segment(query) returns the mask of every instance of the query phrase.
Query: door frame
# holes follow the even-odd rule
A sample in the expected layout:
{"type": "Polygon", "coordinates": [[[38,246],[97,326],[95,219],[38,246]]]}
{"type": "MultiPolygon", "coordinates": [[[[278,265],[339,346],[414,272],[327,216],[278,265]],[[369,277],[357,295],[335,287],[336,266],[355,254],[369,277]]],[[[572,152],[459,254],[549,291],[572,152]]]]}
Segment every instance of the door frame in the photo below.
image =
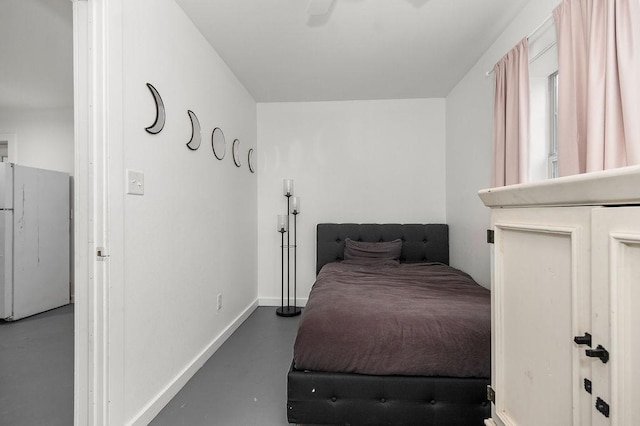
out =
{"type": "Polygon", "coordinates": [[[74,195],[75,216],[74,231],[76,285],[75,289],[74,360],[74,425],[81,426],[124,425],[124,386],[123,365],[124,344],[122,284],[124,280],[122,256],[113,253],[123,253],[123,191],[112,188],[124,188],[124,174],[120,172],[123,163],[122,40],[122,0],[71,0],[73,4],[74,62],[74,139],[75,149],[74,170],[76,185],[74,195]]]}

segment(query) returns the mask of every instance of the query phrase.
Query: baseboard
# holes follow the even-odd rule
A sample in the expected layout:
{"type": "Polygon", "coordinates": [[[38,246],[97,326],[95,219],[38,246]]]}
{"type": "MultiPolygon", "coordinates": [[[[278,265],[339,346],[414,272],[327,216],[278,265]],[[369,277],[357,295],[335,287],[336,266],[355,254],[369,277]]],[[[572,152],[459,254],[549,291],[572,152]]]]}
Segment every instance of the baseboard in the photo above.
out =
{"type": "Polygon", "coordinates": [[[497,426],[495,422],[490,418],[489,419],[485,419],[484,422],[485,426],[497,426]]]}
{"type": "Polygon", "coordinates": [[[185,385],[206,362],[252,313],[258,306],[258,300],[255,300],[221,333],[196,357],[149,403],[147,404],[133,420],[127,424],[131,426],[147,426],[157,415],[185,385]]]}
{"type": "MultiPolygon", "coordinates": [[[[268,306],[277,307],[281,306],[281,298],[264,297],[258,299],[259,306],[268,306]]],[[[298,298],[297,301],[296,306],[301,307],[305,307],[308,300],[308,298],[298,298]]],[[[285,301],[285,307],[287,304],[285,299],[285,301]]]]}

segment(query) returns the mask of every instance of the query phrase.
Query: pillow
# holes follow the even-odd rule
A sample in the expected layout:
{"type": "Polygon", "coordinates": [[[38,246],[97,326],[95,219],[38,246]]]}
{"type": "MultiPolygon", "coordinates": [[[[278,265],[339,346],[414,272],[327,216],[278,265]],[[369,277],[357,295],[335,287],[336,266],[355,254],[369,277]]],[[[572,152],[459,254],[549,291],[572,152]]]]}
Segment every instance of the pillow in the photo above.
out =
{"type": "Polygon", "coordinates": [[[354,241],[348,238],[347,237],[345,244],[344,259],[365,258],[388,259],[398,261],[400,257],[402,248],[402,241],[399,239],[387,242],[366,242],[354,241]]]}

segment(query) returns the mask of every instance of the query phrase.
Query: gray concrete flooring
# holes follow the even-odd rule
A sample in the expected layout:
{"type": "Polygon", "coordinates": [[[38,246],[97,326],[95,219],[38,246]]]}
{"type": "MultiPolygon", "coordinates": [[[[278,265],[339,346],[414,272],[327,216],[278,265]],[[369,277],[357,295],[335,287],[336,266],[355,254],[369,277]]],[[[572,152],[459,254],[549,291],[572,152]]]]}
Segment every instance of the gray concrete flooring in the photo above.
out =
{"type": "MultiPolygon", "coordinates": [[[[286,376],[292,357],[292,350],[299,318],[282,318],[275,315],[275,308],[259,307],[206,363],[152,422],[152,426],[283,426],[288,424],[286,420],[286,376]]],[[[73,304],[14,322],[0,321],[0,426],[69,426],[73,424],[73,304]]]]}
{"type": "Polygon", "coordinates": [[[73,331],[74,327],[73,304],[13,322],[0,321],[0,425],[15,426],[66,426],[73,425],[73,388],[74,346],[73,331]]]}
{"type": "Polygon", "coordinates": [[[281,426],[288,425],[286,418],[286,375],[292,359],[292,351],[299,317],[283,318],[275,315],[275,308],[267,307],[259,307],[220,348],[161,412],[152,422],[151,426],[281,426]]]}

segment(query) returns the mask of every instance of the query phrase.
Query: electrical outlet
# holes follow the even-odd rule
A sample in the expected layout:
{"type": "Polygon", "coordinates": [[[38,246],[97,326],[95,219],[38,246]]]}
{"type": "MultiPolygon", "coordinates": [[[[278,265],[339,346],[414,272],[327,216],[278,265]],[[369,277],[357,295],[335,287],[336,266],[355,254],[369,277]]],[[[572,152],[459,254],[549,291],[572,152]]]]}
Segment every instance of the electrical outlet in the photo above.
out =
{"type": "Polygon", "coordinates": [[[217,295],[217,311],[220,311],[222,308],[222,295],[221,293],[217,295]]]}

